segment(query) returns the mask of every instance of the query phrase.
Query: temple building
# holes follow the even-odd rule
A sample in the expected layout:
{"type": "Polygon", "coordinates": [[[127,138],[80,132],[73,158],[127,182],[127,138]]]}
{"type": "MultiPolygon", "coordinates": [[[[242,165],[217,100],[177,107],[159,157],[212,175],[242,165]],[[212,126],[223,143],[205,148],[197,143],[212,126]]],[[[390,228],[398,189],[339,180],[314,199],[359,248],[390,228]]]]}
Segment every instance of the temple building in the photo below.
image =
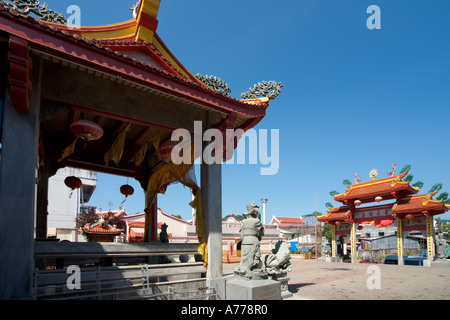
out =
{"type": "MultiPolygon", "coordinates": [[[[193,163],[201,155],[209,157],[215,156],[222,160],[237,146],[239,137],[225,135],[227,129],[246,131],[256,126],[265,116],[270,102],[280,93],[282,85],[273,81],[262,82],[238,98],[229,97],[229,87],[216,77],[194,76],[169,49],[157,32],[160,0],[142,0],[137,3],[130,20],[110,25],[74,28],[68,25],[65,16],[36,1],[0,0],[0,103],[3,107],[0,174],[0,278],[0,299],[25,299],[33,297],[35,259],[77,252],[92,256],[108,251],[108,255],[136,255],[135,250],[147,255],[155,255],[161,246],[157,243],[157,198],[171,183],[180,182],[191,190],[194,196],[192,204],[196,211],[197,244],[172,244],[167,250],[175,252],[192,252],[193,247],[202,258],[202,265],[191,266],[198,274],[206,274],[206,278],[198,280],[198,286],[218,287],[218,297],[223,296],[220,283],[224,281],[222,269],[222,176],[221,161],[201,162],[199,182],[194,174],[193,163]],[[145,213],[144,240],[141,244],[68,243],[47,241],[49,180],[59,168],[70,167],[137,179],[146,195],[142,208],[145,213]],[[186,138],[182,164],[172,162],[172,152],[175,147],[171,133],[181,128],[190,139],[186,138]],[[224,137],[226,150],[208,148],[209,143],[198,139],[207,129],[218,129],[224,137]],[[196,123],[201,123],[200,134],[195,134],[196,123]],[[36,224],[36,236],[32,232],[36,224]]],[[[80,185],[74,176],[71,186],[75,189],[80,185]]]]}
{"type": "Polygon", "coordinates": [[[81,233],[86,237],[88,242],[114,242],[116,236],[118,236],[123,233],[124,229],[118,229],[117,227],[110,224],[105,221],[101,215],[96,223],[88,224],[81,228],[81,233]]]}
{"type": "Polygon", "coordinates": [[[276,225],[282,235],[288,239],[293,239],[298,237],[302,235],[301,227],[305,226],[305,223],[301,217],[279,217],[273,216],[271,221],[270,224],[272,225],[276,225]]]}
{"type": "Polygon", "coordinates": [[[352,262],[356,263],[357,239],[357,230],[362,230],[365,225],[380,227],[395,226],[398,263],[403,265],[405,239],[414,231],[422,232],[426,241],[426,254],[430,262],[434,257],[434,229],[433,217],[447,212],[449,207],[444,200],[434,200],[433,197],[438,193],[440,189],[423,194],[418,194],[420,186],[410,185],[410,179],[407,175],[409,170],[396,175],[392,174],[386,178],[376,179],[378,173],[375,169],[370,172],[371,181],[365,182],[358,182],[347,186],[347,190],[343,193],[334,194],[334,200],[343,204],[343,206],[330,208],[326,214],[318,217],[319,222],[324,222],[332,226],[332,238],[331,249],[333,258],[337,258],[337,238],[341,235],[350,236],[352,262]],[[360,205],[365,204],[378,203],[390,199],[392,203],[364,206],[360,205]]]}

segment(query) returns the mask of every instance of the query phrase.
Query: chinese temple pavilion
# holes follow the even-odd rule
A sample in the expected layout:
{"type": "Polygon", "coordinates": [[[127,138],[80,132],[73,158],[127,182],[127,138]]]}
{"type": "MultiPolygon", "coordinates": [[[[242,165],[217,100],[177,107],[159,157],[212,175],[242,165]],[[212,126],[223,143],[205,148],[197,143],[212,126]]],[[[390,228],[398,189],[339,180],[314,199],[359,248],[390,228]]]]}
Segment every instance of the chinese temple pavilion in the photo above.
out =
{"type": "Polygon", "coordinates": [[[87,237],[88,242],[113,242],[116,236],[120,235],[125,230],[121,229],[118,229],[114,226],[108,223],[101,217],[94,223],[88,224],[81,228],[80,232],[87,237]]]}
{"type": "MultiPolygon", "coordinates": [[[[255,90],[242,94],[240,99],[230,97],[226,86],[217,77],[193,76],[172,53],[157,33],[160,0],[142,0],[134,7],[132,19],[123,23],[94,27],[76,27],[67,25],[65,17],[37,1],[0,0],[0,105],[2,109],[1,129],[0,204],[0,298],[26,298],[31,296],[36,240],[46,238],[48,180],[59,168],[67,166],[133,178],[139,181],[146,195],[145,211],[146,215],[144,242],[156,242],[156,220],[157,194],[163,192],[170,183],[178,181],[191,189],[195,196],[192,206],[196,209],[196,224],[199,241],[199,252],[203,258],[209,280],[222,277],[221,200],[221,163],[201,164],[201,180],[198,184],[191,164],[176,165],[170,161],[171,135],[174,130],[181,128],[194,135],[194,121],[201,121],[204,130],[214,128],[224,132],[228,129],[241,129],[245,131],[257,125],[264,117],[270,101],[279,93],[280,84],[264,82],[260,86],[275,85],[274,89],[255,90]],[[34,238],[33,231],[36,224],[36,234],[34,238]]],[[[202,140],[202,152],[209,145],[202,140]]],[[[232,140],[231,145],[236,148],[237,142],[232,140]]]]}
{"type": "Polygon", "coordinates": [[[434,253],[433,240],[434,236],[433,221],[433,216],[445,213],[450,207],[441,200],[434,200],[433,198],[439,190],[434,191],[423,194],[417,194],[421,188],[411,185],[407,178],[408,170],[398,175],[393,175],[380,179],[376,179],[378,174],[376,170],[372,170],[370,174],[372,180],[367,182],[358,182],[351,185],[347,185],[348,189],[343,193],[334,195],[334,200],[343,204],[343,206],[331,208],[325,215],[319,216],[318,221],[332,225],[332,257],[337,258],[336,236],[345,235],[350,235],[352,263],[356,263],[356,231],[360,226],[367,225],[382,227],[391,225],[395,223],[397,227],[397,246],[399,264],[403,264],[403,239],[411,230],[426,230],[427,246],[427,259],[433,259],[434,253]],[[393,200],[392,203],[358,207],[363,204],[378,203],[385,200],[393,200]]]}

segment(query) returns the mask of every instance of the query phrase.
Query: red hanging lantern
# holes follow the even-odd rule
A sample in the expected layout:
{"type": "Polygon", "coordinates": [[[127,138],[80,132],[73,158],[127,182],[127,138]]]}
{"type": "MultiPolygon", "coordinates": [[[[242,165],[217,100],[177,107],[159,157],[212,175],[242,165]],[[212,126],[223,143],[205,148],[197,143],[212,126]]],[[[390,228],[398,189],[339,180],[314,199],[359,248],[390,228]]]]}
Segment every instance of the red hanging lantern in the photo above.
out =
{"type": "Polygon", "coordinates": [[[91,121],[85,120],[77,120],[70,125],[70,129],[72,133],[86,141],[86,142],[100,139],[103,135],[104,132],[102,128],[96,123],[91,121]]]}
{"type": "Polygon", "coordinates": [[[414,218],[414,215],[412,214],[407,214],[406,213],[405,218],[409,220],[414,218]]]}
{"type": "Polygon", "coordinates": [[[166,161],[171,159],[171,155],[173,148],[180,142],[171,141],[167,141],[160,146],[159,150],[159,154],[162,160],[166,161]]]}
{"type": "Polygon", "coordinates": [[[363,228],[364,227],[360,225],[356,228],[359,230],[362,230],[363,228]]]}
{"type": "Polygon", "coordinates": [[[336,221],[335,224],[336,225],[341,225],[341,222],[340,221],[336,221]]]}
{"type": "Polygon", "coordinates": [[[358,206],[361,204],[361,201],[359,200],[355,200],[354,203],[357,207],[358,206]]]}
{"type": "Polygon", "coordinates": [[[66,185],[68,187],[72,189],[72,191],[81,187],[82,185],[82,181],[78,178],[74,176],[70,176],[65,178],[64,182],[66,185]]]}
{"type": "Polygon", "coordinates": [[[133,195],[134,191],[134,188],[131,186],[127,184],[120,186],[120,190],[121,194],[125,195],[125,197],[127,197],[133,195]]]}
{"type": "Polygon", "coordinates": [[[122,204],[126,201],[127,197],[133,195],[134,191],[134,188],[131,186],[127,184],[120,186],[120,191],[125,197],[124,201],[120,204],[122,204]]]}
{"type": "Polygon", "coordinates": [[[375,199],[376,202],[378,202],[382,201],[383,198],[381,196],[377,196],[375,199]]]}

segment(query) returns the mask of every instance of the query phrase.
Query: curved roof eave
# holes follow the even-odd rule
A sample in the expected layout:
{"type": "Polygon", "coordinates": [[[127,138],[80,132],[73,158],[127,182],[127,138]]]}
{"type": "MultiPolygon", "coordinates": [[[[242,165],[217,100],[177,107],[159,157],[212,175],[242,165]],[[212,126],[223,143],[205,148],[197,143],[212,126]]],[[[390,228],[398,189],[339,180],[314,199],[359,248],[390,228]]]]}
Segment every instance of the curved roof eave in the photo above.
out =
{"type": "Polygon", "coordinates": [[[99,40],[90,40],[82,37],[77,33],[72,33],[59,26],[29,16],[25,17],[0,7],[0,29],[30,42],[33,48],[57,55],[62,58],[78,63],[82,63],[103,72],[109,72],[113,75],[128,78],[155,89],[184,98],[208,108],[226,113],[235,113],[247,119],[262,119],[265,115],[268,106],[268,102],[256,105],[226,96],[205,86],[186,78],[179,77],[132,58],[124,54],[103,47],[99,40]],[[2,22],[3,18],[8,20],[2,22]]]}

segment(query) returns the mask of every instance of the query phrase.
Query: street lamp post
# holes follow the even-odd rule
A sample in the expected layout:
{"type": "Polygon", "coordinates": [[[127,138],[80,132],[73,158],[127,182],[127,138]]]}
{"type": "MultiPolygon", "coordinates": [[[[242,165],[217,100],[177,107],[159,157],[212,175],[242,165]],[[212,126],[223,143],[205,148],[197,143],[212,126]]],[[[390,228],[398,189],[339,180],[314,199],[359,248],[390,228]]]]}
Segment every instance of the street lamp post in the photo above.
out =
{"type": "Polygon", "coordinates": [[[263,226],[266,222],[265,218],[266,216],[266,204],[268,200],[269,199],[263,198],[262,197],[261,201],[263,204],[263,226]]]}

